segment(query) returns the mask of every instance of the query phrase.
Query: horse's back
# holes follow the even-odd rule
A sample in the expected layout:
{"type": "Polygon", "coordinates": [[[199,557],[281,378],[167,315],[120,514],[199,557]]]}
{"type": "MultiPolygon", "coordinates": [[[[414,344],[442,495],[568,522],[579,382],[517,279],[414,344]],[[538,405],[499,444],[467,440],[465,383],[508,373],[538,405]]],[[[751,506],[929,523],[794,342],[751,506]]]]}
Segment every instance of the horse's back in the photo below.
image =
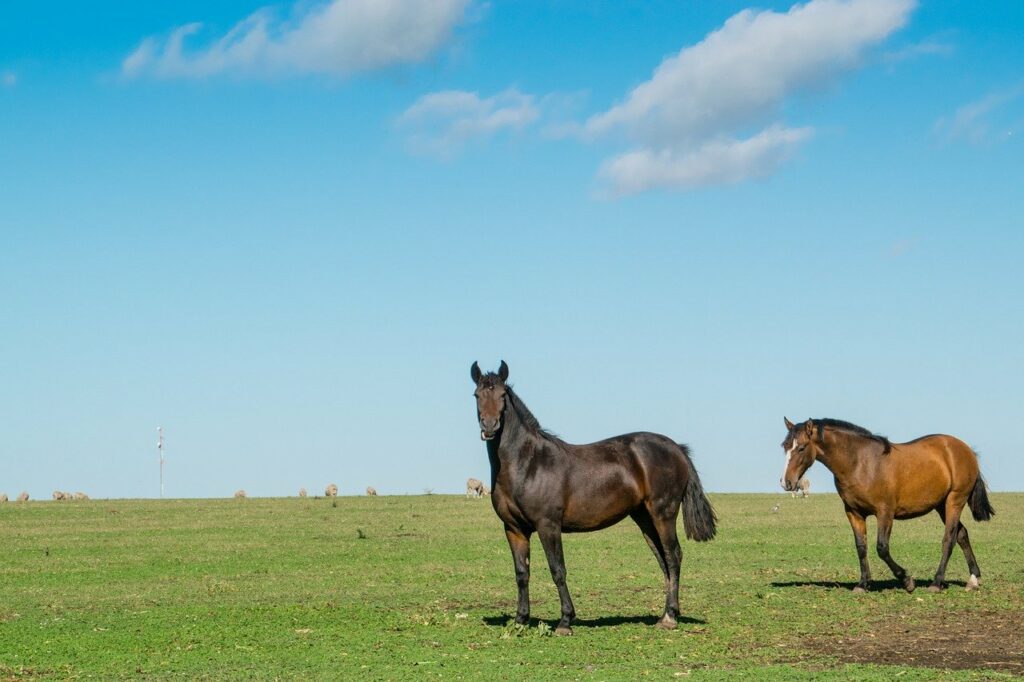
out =
{"type": "Polygon", "coordinates": [[[612,520],[616,522],[651,499],[670,497],[678,504],[681,499],[686,480],[685,455],[679,445],[666,436],[648,432],[635,432],[584,445],[572,446],[566,450],[569,463],[565,492],[565,529],[571,531],[590,530],[602,527],[612,520]],[[597,517],[606,517],[601,524],[596,523],[597,517]]]}
{"type": "Polygon", "coordinates": [[[957,437],[945,434],[930,434],[905,443],[893,444],[893,452],[904,453],[916,460],[916,464],[929,463],[935,467],[948,469],[951,478],[970,478],[972,482],[978,473],[978,463],[976,454],[966,443],[957,437]]]}
{"type": "Polygon", "coordinates": [[[667,436],[651,432],[632,432],[584,446],[577,446],[578,451],[593,453],[595,459],[615,459],[642,475],[645,479],[658,478],[662,479],[683,477],[684,481],[688,466],[686,462],[687,449],[667,436]]]}
{"type": "Polygon", "coordinates": [[[926,513],[951,494],[965,497],[970,494],[979,473],[977,458],[972,449],[958,438],[944,434],[930,434],[905,443],[893,444],[891,452],[886,456],[890,478],[898,492],[899,502],[895,511],[897,518],[908,518],[926,513]]]}

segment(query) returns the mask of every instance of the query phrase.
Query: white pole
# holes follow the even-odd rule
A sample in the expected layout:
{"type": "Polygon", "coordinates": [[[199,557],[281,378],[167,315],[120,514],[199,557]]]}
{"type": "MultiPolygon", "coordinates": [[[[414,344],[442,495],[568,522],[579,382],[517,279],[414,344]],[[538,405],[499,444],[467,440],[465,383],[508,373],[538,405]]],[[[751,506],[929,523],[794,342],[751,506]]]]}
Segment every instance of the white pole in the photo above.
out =
{"type": "Polygon", "coordinates": [[[164,496],[164,482],[163,477],[164,457],[163,426],[157,428],[158,432],[158,442],[157,444],[160,462],[160,496],[162,500],[164,496]]]}

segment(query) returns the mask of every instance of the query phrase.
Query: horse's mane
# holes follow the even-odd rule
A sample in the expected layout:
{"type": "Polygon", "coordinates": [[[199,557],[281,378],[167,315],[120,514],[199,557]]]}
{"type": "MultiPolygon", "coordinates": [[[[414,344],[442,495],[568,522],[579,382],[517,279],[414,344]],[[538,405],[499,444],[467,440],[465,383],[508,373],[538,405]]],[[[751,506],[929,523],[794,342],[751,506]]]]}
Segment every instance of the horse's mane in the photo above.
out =
{"type": "Polygon", "coordinates": [[[823,428],[827,427],[853,435],[859,436],[874,441],[882,446],[882,455],[889,454],[891,450],[891,442],[884,436],[878,435],[865,428],[849,422],[841,420],[828,418],[822,418],[820,419],[812,419],[813,423],[823,428]]]}
{"type": "Polygon", "coordinates": [[[522,400],[514,391],[511,385],[506,384],[506,394],[509,399],[509,402],[523,426],[531,433],[561,446],[567,445],[556,435],[542,427],[539,422],[522,400]]]}

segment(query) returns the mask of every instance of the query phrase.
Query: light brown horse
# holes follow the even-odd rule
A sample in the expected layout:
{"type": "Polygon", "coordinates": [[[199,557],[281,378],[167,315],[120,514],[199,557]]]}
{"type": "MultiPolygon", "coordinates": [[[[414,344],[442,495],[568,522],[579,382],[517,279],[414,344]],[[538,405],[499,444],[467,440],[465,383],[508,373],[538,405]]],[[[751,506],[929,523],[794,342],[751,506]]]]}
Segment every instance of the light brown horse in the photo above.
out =
{"type": "Polygon", "coordinates": [[[915,589],[915,581],[889,554],[889,539],[894,519],[911,519],[936,510],[945,525],[941,559],[930,590],[939,592],[944,586],[945,571],[955,541],[963,549],[970,571],[967,590],[978,589],[981,574],[970,543],[967,530],[960,521],[961,512],[968,503],[975,521],[989,520],[995,513],[989,502],[976,454],[959,439],[946,435],[930,435],[897,445],[863,428],[847,422],[831,419],[809,420],[797,425],[785,419],[788,434],[781,445],[786,453],[786,465],[780,484],[790,492],[815,460],[819,460],[833,473],[837,490],[842,500],[853,531],[861,570],[860,580],[853,592],[866,592],[870,578],[866,540],[866,516],[875,515],[877,522],[877,553],[909,593],[915,589]]]}

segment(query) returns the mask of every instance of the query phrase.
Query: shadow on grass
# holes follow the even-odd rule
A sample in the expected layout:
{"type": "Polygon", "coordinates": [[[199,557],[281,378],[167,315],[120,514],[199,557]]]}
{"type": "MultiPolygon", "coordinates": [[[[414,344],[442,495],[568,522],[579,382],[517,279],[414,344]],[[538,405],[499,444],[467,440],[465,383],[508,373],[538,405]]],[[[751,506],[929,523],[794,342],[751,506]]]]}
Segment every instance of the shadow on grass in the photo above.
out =
{"type": "MultiPolygon", "coordinates": [[[[851,590],[859,584],[854,581],[845,582],[841,581],[781,581],[769,583],[771,587],[781,588],[800,587],[819,587],[833,589],[842,589],[851,590]]],[[[897,590],[904,591],[903,583],[894,579],[887,580],[874,580],[869,583],[869,591],[897,590]]],[[[917,586],[916,591],[926,591],[933,578],[921,579],[914,578],[917,586]]],[[[965,588],[966,582],[958,580],[946,580],[947,587],[959,586],[965,588]]]]}
{"type": "MultiPolygon", "coordinates": [[[[660,616],[646,614],[631,616],[610,616],[591,619],[577,619],[572,622],[572,627],[606,627],[630,624],[654,625],[660,620],[660,616]]],[[[486,625],[504,627],[508,625],[514,621],[514,616],[507,614],[503,614],[499,616],[485,616],[482,620],[486,625]]],[[[677,621],[679,625],[689,624],[704,625],[708,623],[704,620],[680,615],[677,621]]],[[[535,627],[543,621],[537,618],[530,618],[529,627],[535,627]]],[[[554,627],[556,620],[549,624],[554,627]]]]}

